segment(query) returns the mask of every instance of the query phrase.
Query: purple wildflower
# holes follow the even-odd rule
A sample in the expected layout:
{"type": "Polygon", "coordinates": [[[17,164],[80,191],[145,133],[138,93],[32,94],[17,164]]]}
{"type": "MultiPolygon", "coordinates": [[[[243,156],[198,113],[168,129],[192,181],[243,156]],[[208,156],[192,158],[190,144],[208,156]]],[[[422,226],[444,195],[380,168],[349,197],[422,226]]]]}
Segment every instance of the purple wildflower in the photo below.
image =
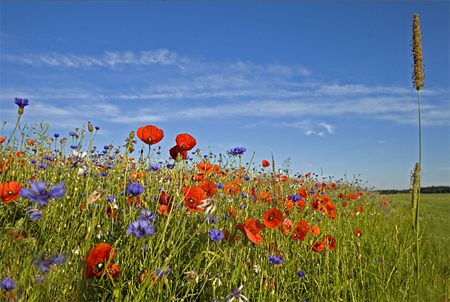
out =
{"type": "Polygon", "coordinates": [[[141,238],[145,236],[147,236],[151,234],[156,234],[156,229],[152,226],[151,222],[144,220],[138,220],[131,222],[128,226],[127,231],[126,233],[130,235],[130,234],[134,234],[137,238],[141,238]]]}
{"type": "Polygon", "coordinates": [[[230,152],[228,153],[232,153],[230,154],[234,156],[238,155],[242,155],[246,150],[246,149],[241,147],[237,147],[228,151],[230,152]]]}
{"type": "Polygon", "coordinates": [[[27,188],[22,188],[19,193],[20,197],[26,198],[33,202],[38,202],[38,205],[41,207],[45,206],[48,202],[49,198],[57,199],[63,197],[65,193],[65,186],[64,188],[65,183],[63,182],[59,184],[54,186],[48,191],[46,191],[46,181],[38,182],[30,181],[30,187],[31,193],[27,188]],[[33,194],[32,192],[37,193],[33,194]]]}
{"type": "Polygon", "coordinates": [[[125,193],[130,194],[134,196],[140,195],[144,190],[144,188],[141,184],[137,183],[132,183],[126,188],[125,193]]]}
{"type": "Polygon", "coordinates": [[[14,289],[17,285],[14,279],[8,278],[1,280],[1,289],[8,291],[10,291],[14,289]]]}
{"type": "Polygon", "coordinates": [[[273,255],[269,255],[268,258],[269,262],[272,264],[281,264],[285,261],[282,260],[284,259],[273,255]]]}
{"type": "Polygon", "coordinates": [[[220,231],[217,229],[211,229],[208,234],[212,240],[216,242],[220,241],[224,238],[224,234],[220,231]]]}

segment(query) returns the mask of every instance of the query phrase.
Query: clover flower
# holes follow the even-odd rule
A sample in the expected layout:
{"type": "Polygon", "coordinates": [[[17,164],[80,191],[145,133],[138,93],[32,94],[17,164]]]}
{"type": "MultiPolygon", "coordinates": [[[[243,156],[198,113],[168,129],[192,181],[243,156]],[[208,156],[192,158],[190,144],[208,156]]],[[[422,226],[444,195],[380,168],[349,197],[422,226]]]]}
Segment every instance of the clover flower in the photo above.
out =
{"type": "Polygon", "coordinates": [[[30,188],[31,192],[27,189],[23,187],[20,191],[20,197],[26,198],[33,202],[37,202],[40,207],[46,206],[50,198],[57,199],[63,197],[65,193],[65,186],[64,188],[65,183],[63,182],[59,184],[54,186],[48,191],[46,191],[46,181],[38,182],[30,181],[30,188]],[[33,194],[33,192],[37,194],[33,194]]]}
{"type": "Polygon", "coordinates": [[[145,220],[136,220],[138,221],[134,221],[129,224],[126,232],[128,235],[133,234],[138,238],[143,238],[141,237],[147,236],[151,234],[155,234],[157,233],[155,229],[149,221],[145,220]]]}
{"type": "Polygon", "coordinates": [[[225,302],[231,302],[235,300],[236,300],[240,302],[244,301],[241,299],[245,299],[243,300],[248,301],[248,298],[241,294],[241,291],[244,285],[242,285],[237,289],[231,290],[229,295],[225,297],[225,302]]]}

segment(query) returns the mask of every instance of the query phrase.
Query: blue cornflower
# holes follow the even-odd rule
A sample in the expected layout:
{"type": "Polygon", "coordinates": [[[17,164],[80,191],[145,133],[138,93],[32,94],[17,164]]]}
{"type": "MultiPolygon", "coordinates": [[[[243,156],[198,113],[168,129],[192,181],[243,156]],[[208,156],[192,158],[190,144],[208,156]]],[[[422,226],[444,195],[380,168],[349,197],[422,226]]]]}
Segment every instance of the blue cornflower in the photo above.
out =
{"type": "Polygon", "coordinates": [[[50,258],[50,261],[54,264],[59,265],[65,263],[67,258],[65,255],[55,255],[50,258]]]}
{"type": "Polygon", "coordinates": [[[211,229],[208,234],[212,240],[216,242],[220,241],[224,238],[224,234],[220,231],[217,229],[211,229]]]}
{"type": "Polygon", "coordinates": [[[280,264],[284,262],[283,258],[278,257],[273,255],[269,255],[268,258],[269,262],[272,264],[280,264]]]}
{"type": "Polygon", "coordinates": [[[157,171],[161,170],[161,167],[157,164],[150,164],[149,169],[151,171],[157,171]]]}
{"type": "Polygon", "coordinates": [[[167,164],[166,168],[167,167],[169,169],[173,169],[174,168],[174,164],[167,164]]]}
{"type": "Polygon", "coordinates": [[[247,198],[247,194],[243,193],[241,193],[241,195],[243,198],[247,198]]]}
{"type": "Polygon", "coordinates": [[[136,220],[138,221],[134,221],[128,225],[127,232],[125,233],[130,234],[135,234],[137,238],[141,238],[145,236],[147,236],[151,234],[156,234],[156,230],[155,229],[149,221],[145,220],[136,220]]]}
{"type": "Polygon", "coordinates": [[[234,156],[238,155],[242,155],[246,150],[245,148],[241,147],[237,147],[233,149],[230,149],[229,152],[234,156]]]}
{"type": "Polygon", "coordinates": [[[30,218],[30,220],[35,221],[42,219],[42,211],[40,210],[35,210],[37,211],[32,211],[28,213],[30,218]]]}
{"type": "Polygon", "coordinates": [[[105,177],[106,176],[109,174],[106,172],[101,172],[101,175],[105,177]]]}
{"type": "Polygon", "coordinates": [[[381,260],[377,258],[376,257],[376,262],[383,262],[383,260],[381,260]]]}
{"type": "Polygon", "coordinates": [[[167,277],[168,273],[169,273],[170,269],[169,265],[167,265],[167,269],[164,271],[162,271],[161,267],[157,267],[156,271],[152,273],[155,275],[159,278],[163,276],[164,273],[164,277],[167,277]]]}
{"type": "Polygon", "coordinates": [[[70,145],[70,148],[76,150],[74,149],[78,149],[78,146],[74,145],[70,145]]]}
{"type": "Polygon", "coordinates": [[[58,138],[60,135],[61,134],[55,133],[54,136],[56,138],[58,138]]]}
{"type": "Polygon", "coordinates": [[[38,168],[47,169],[47,165],[43,163],[39,163],[36,165],[38,168]]]}
{"type": "Polygon", "coordinates": [[[62,264],[66,262],[66,256],[62,255],[56,255],[49,258],[45,258],[43,255],[39,261],[35,262],[35,266],[39,268],[43,273],[47,272],[50,268],[51,265],[54,264],[58,265],[62,264]]]}
{"type": "Polygon", "coordinates": [[[109,202],[114,202],[116,197],[118,196],[114,195],[112,196],[108,196],[107,199],[109,202]]]}
{"type": "Polygon", "coordinates": [[[1,289],[8,291],[10,291],[14,289],[17,285],[14,279],[8,278],[1,280],[1,289]]]}
{"type": "Polygon", "coordinates": [[[100,127],[96,126],[95,127],[95,128],[97,131],[100,130],[100,127]]]}
{"type": "Polygon", "coordinates": [[[225,185],[221,183],[215,183],[215,186],[219,189],[223,189],[225,185]]]}
{"type": "Polygon", "coordinates": [[[152,212],[149,210],[141,210],[141,215],[140,220],[155,220],[156,218],[156,214],[151,215],[152,212]]]}
{"type": "Polygon", "coordinates": [[[105,145],[104,148],[104,150],[108,150],[109,149],[109,145],[105,145]]]}
{"type": "Polygon", "coordinates": [[[304,276],[306,274],[304,272],[299,270],[297,273],[297,274],[300,278],[304,276]]]}
{"type": "Polygon", "coordinates": [[[107,164],[107,169],[113,169],[114,167],[114,165],[113,164],[109,164],[108,166],[107,164]]]}
{"type": "Polygon", "coordinates": [[[291,195],[290,197],[292,201],[296,202],[297,201],[301,200],[302,199],[300,195],[291,195]]]}
{"type": "Polygon", "coordinates": [[[38,205],[41,207],[45,206],[48,202],[49,198],[57,199],[63,197],[65,193],[65,186],[64,188],[65,183],[63,182],[59,184],[54,186],[48,191],[46,191],[46,181],[37,182],[31,181],[30,184],[30,189],[32,192],[25,188],[22,188],[19,193],[20,197],[26,198],[33,202],[38,202],[38,205]],[[33,194],[33,192],[37,194],[33,194]]]}
{"type": "Polygon", "coordinates": [[[21,115],[23,114],[23,110],[25,106],[27,106],[29,101],[27,100],[29,99],[21,99],[16,97],[15,100],[15,104],[19,106],[18,114],[21,115]]]}
{"type": "Polygon", "coordinates": [[[31,165],[32,164],[36,164],[38,162],[35,160],[30,160],[31,165]]]}
{"type": "Polygon", "coordinates": [[[132,183],[126,188],[125,193],[130,194],[134,196],[139,195],[144,191],[144,187],[141,184],[137,183],[132,183]]]}
{"type": "Polygon", "coordinates": [[[77,136],[76,132],[71,132],[68,134],[72,136],[72,137],[77,136]]]}
{"type": "Polygon", "coordinates": [[[212,215],[208,215],[210,216],[205,216],[205,218],[207,221],[207,223],[214,223],[218,220],[218,216],[216,216],[213,218],[212,219],[212,215]]]}

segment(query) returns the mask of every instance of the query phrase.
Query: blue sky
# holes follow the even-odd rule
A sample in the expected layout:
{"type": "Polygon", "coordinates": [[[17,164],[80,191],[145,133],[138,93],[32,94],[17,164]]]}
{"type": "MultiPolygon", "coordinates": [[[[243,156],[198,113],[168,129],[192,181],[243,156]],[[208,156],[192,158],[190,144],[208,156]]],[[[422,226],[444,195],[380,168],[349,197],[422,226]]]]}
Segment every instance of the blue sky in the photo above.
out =
{"type": "MultiPolygon", "coordinates": [[[[14,97],[30,99],[21,120],[29,125],[43,121],[50,123],[50,133],[60,133],[63,138],[89,121],[100,128],[94,144],[101,148],[104,144],[122,145],[130,132],[146,125],[155,125],[164,131],[166,137],[158,144],[165,155],[174,144],[177,133],[189,133],[197,139],[197,148],[218,154],[235,147],[246,147],[243,162],[249,162],[253,154],[257,164],[274,155],[277,168],[289,157],[292,172],[322,174],[336,178],[359,179],[381,189],[409,187],[410,172],[418,160],[418,125],[417,92],[412,85],[411,26],[414,13],[420,14],[426,85],[421,92],[422,126],[422,186],[450,185],[449,1],[414,1],[282,2],[149,2],[65,1],[27,2],[1,1],[0,5],[1,17],[1,72],[0,119],[7,122],[3,135],[8,135],[16,122],[17,112],[14,97]]],[[[137,149],[144,145],[138,140],[137,149]]]]}

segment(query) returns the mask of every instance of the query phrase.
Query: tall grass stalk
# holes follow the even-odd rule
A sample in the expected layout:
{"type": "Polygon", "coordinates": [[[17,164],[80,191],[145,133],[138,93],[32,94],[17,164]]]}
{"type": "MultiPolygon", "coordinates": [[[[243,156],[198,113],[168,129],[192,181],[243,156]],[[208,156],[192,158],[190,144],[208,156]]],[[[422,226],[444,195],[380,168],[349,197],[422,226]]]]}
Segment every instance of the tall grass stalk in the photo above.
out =
{"type": "MultiPolygon", "coordinates": [[[[412,75],[413,85],[418,92],[418,101],[419,123],[419,159],[418,168],[416,164],[414,176],[416,174],[420,175],[421,163],[421,127],[420,104],[420,91],[424,85],[423,81],[425,77],[423,71],[424,69],[423,64],[421,38],[420,23],[419,19],[418,14],[414,14],[413,27],[413,34],[412,47],[414,62],[414,70],[412,75]]],[[[419,220],[420,198],[420,183],[417,179],[416,185],[416,189],[419,192],[416,197],[416,209],[415,214],[413,218],[414,227],[416,231],[416,243],[417,265],[417,280],[420,276],[419,271],[420,264],[419,251],[419,220]]],[[[414,196],[413,194],[413,205],[414,203],[414,196]]]]}

